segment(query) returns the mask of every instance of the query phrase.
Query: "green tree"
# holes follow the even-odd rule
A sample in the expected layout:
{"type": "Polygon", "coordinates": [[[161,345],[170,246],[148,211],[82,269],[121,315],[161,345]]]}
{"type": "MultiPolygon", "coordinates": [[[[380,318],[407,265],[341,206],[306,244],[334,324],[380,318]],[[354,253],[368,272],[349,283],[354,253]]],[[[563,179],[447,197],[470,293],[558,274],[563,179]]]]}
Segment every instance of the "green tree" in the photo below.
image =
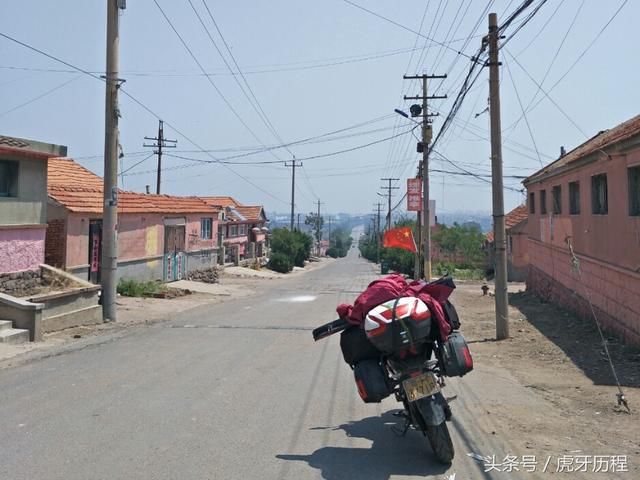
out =
{"type": "Polygon", "coordinates": [[[443,225],[438,232],[433,235],[433,240],[452,260],[459,268],[476,268],[483,265],[484,257],[483,246],[484,236],[479,228],[475,225],[465,226],[454,223],[454,226],[448,227],[443,225]]]}
{"type": "Polygon", "coordinates": [[[317,243],[321,242],[322,235],[322,231],[324,224],[324,218],[316,213],[312,212],[306,216],[305,220],[305,224],[311,226],[314,232],[314,236],[317,243]]]}
{"type": "Polygon", "coordinates": [[[278,228],[273,230],[271,238],[271,249],[275,260],[268,265],[279,271],[285,267],[281,266],[289,263],[296,266],[303,267],[305,261],[309,259],[313,241],[311,237],[303,232],[293,231],[283,228],[278,228]],[[282,259],[286,259],[286,262],[282,259]]]}

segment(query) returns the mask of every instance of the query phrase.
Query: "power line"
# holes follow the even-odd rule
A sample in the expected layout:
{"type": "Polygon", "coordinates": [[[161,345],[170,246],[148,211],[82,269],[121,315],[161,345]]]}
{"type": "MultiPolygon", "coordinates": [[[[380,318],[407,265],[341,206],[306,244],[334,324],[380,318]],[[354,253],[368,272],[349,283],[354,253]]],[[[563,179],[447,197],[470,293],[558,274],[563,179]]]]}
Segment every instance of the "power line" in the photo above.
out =
{"type": "Polygon", "coordinates": [[[63,88],[69,84],[78,80],[81,76],[76,76],[71,79],[66,81],[43,93],[9,109],[0,113],[0,117],[4,116],[26,106],[27,106],[55,92],[63,88]]]}
{"type": "MultiPolygon", "coordinates": [[[[104,83],[104,79],[86,70],[69,63],[61,59],[23,42],[0,31],[0,36],[5,38],[30,50],[40,54],[48,58],[71,68],[104,83]]],[[[161,117],[149,107],[131,94],[127,92],[124,88],[120,87],[119,91],[130,99],[144,110],[160,121],[161,117]]],[[[261,191],[270,197],[282,203],[287,203],[287,202],[275,196],[229,167],[225,165],[225,168],[257,189],[261,191]]],[[[214,160],[217,159],[208,152],[204,151],[200,145],[167,121],[164,123],[191,144],[214,160]]]]}
{"type": "MultiPolygon", "coordinates": [[[[158,0],[152,0],[160,11],[162,15],[189,54],[196,64],[200,69],[202,73],[206,75],[206,71],[194,53],[169,18],[158,2],[158,0]]],[[[262,144],[260,139],[244,120],[211,78],[210,76],[206,76],[207,80],[237,119],[238,119],[247,130],[258,142],[262,144]]],[[[276,155],[272,153],[272,155],[276,155]]]]}
{"type": "Polygon", "coordinates": [[[372,15],[384,20],[397,26],[412,33],[416,34],[446,48],[455,52],[460,55],[470,58],[468,55],[444,43],[428,37],[399,23],[370,10],[355,3],[350,0],[343,0],[344,2],[349,4],[372,15]]]}

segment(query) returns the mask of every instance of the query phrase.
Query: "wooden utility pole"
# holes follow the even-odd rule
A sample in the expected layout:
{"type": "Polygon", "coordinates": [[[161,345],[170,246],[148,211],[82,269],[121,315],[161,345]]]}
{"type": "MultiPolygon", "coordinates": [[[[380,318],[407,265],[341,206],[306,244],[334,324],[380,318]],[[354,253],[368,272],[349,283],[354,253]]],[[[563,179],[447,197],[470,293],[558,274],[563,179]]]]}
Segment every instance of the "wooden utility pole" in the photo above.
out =
{"type": "MultiPolygon", "coordinates": [[[[422,276],[422,266],[421,251],[420,247],[422,244],[422,212],[418,210],[417,214],[416,225],[416,237],[417,251],[415,256],[414,273],[414,279],[419,280],[422,276]]],[[[418,178],[422,179],[422,175],[423,166],[421,162],[420,164],[418,174],[418,178]]]]}
{"type": "Polygon", "coordinates": [[[285,167],[292,167],[292,173],[291,196],[291,204],[290,225],[290,230],[292,231],[294,230],[295,204],[295,175],[296,167],[302,167],[302,162],[298,162],[294,159],[290,162],[285,162],[285,167]]]}
{"type": "Polygon", "coordinates": [[[400,188],[396,186],[392,186],[392,182],[400,180],[397,178],[381,178],[382,181],[388,182],[388,186],[383,186],[382,188],[387,190],[387,194],[383,195],[388,198],[388,205],[387,226],[387,230],[391,229],[391,216],[392,210],[391,206],[392,194],[392,190],[396,190],[400,188]]]}
{"type": "Polygon", "coordinates": [[[118,165],[117,161],[118,153],[118,122],[119,118],[118,91],[121,81],[118,76],[119,50],[119,10],[121,3],[117,0],[107,0],[107,30],[106,65],[105,132],[104,173],[103,196],[103,220],[101,276],[102,290],[103,321],[117,321],[116,303],[117,285],[117,267],[118,261],[117,246],[117,206],[118,198],[117,177],[118,165]]]}
{"type": "Polygon", "coordinates": [[[422,187],[423,203],[422,207],[423,219],[422,231],[423,253],[423,271],[424,277],[428,282],[431,278],[432,271],[431,264],[431,242],[429,192],[429,147],[432,137],[432,127],[428,117],[435,116],[428,113],[428,99],[444,99],[448,96],[428,96],[427,85],[427,79],[443,79],[448,77],[445,75],[425,75],[403,76],[404,79],[422,79],[422,96],[404,96],[404,100],[422,100],[422,107],[417,109],[422,112],[418,116],[423,117],[422,128],[422,142],[418,150],[422,152],[423,156],[422,163],[422,187]]]}
{"type": "Polygon", "coordinates": [[[377,217],[374,216],[374,226],[377,226],[374,230],[376,241],[376,255],[377,263],[380,263],[380,244],[381,238],[380,231],[381,211],[382,203],[379,202],[373,205],[377,207],[377,217]],[[376,224],[376,218],[378,219],[376,224]]]}
{"type": "Polygon", "coordinates": [[[143,144],[144,147],[149,147],[157,149],[153,153],[157,155],[157,171],[156,194],[161,194],[161,182],[162,158],[163,148],[176,148],[177,140],[169,140],[164,138],[163,125],[163,121],[159,120],[158,132],[157,137],[144,137],[145,140],[151,140],[155,142],[154,144],[143,144]]]}
{"type": "Polygon", "coordinates": [[[321,203],[319,199],[317,201],[317,210],[316,227],[316,231],[317,247],[318,257],[321,253],[321,230],[320,209],[321,203]]]}
{"type": "Polygon", "coordinates": [[[489,13],[489,31],[488,35],[489,55],[489,85],[490,107],[491,147],[493,214],[495,258],[495,297],[496,319],[496,336],[498,340],[509,338],[507,275],[506,237],[504,211],[502,151],[499,78],[499,36],[497,14],[489,13]]]}

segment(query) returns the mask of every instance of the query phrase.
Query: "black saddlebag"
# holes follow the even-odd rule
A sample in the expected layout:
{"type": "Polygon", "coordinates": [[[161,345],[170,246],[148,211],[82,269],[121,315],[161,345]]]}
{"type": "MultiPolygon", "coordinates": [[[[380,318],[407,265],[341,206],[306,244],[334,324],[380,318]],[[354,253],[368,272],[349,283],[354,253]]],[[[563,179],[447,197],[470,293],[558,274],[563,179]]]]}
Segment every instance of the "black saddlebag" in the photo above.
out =
{"type": "Polygon", "coordinates": [[[443,308],[447,322],[448,322],[453,330],[459,330],[461,325],[460,322],[459,317],[456,310],[454,306],[451,302],[447,300],[443,307],[443,308]]]}
{"type": "Polygon", "coordinates": [[[445,375],[451,377],[457,376],[462,377],[473,369],[473,360],[467,344],[464,338],[460,332],[452,332],[449,336],[446,342],[441,344],[439,350],[439,354],[441,365],[445,375]]]}
{"type": "Polygon", "coordinates": [[[380,364],[378,360],[372,359],[367,359],[357,363],[354,368],[354,375],[359,395],[365,403],[378,403],[392,393],[388,379],[383,368],[380,364]]]}
{"type": "Polygon", "coordinates": [[[364,330],[357,326],[352,326],[341,333],[340,344],[345,362],[350,365],[354,365],[362,360],[369,359],[379,359],[381,354],[368,339],[364,330]]]}

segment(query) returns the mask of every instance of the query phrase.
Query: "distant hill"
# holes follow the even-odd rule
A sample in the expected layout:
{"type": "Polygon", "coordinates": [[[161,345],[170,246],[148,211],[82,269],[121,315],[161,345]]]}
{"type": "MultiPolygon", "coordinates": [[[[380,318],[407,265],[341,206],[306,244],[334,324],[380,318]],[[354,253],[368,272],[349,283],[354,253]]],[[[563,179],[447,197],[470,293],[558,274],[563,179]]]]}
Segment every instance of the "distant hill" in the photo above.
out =
{"type": "Polygon", "coordinates": [[[492,230],[492,215],[488,212],[451,211],[453,212],[439,212],[437,216],[438,223],[441,223],[447,225],[453,225],[454,223],[463,224],[475,224],[479,225],[482,232],[488,232],[492,230]]]}

